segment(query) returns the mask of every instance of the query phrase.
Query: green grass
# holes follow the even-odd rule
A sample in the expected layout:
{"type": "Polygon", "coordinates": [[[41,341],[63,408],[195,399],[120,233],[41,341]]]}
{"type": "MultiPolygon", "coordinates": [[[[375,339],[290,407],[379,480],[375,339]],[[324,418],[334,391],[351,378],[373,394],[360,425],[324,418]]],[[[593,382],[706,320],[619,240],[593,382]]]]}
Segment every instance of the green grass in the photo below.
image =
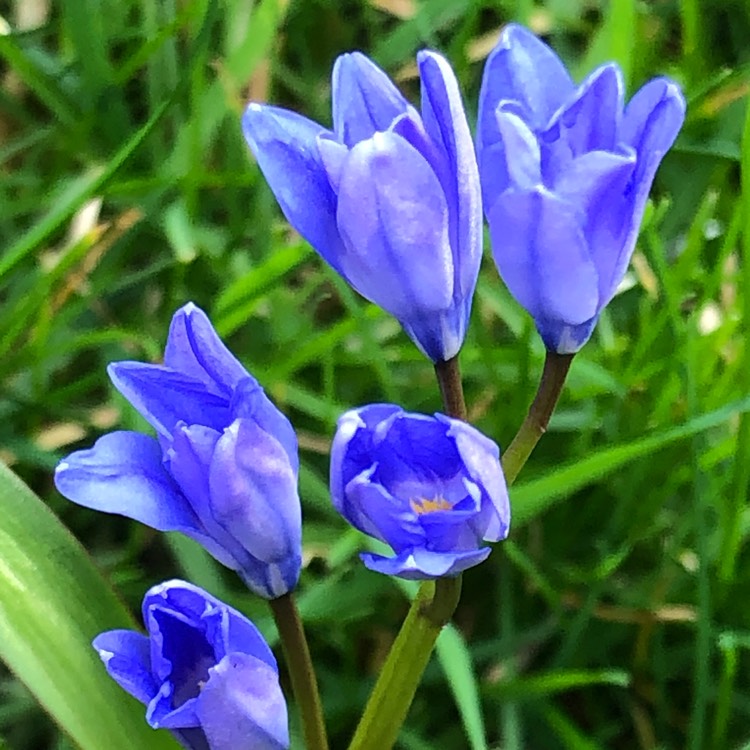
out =
{"type": "MultiPolygon", "coordinates": [[[[113,359],[158,359],[173,310],[190,299],[208,310],[221,333],[301,432],[306,561],[300,594],[335,748],[344,748],[407,605],[398,583],[364,570],[355,554],[365,542],[333,513],[327,495],[327,449],[338,413],[351,406],[387,399],[424,412],[441,407],[431,369],[392,319],[349,290],[285,224],[242,139],[238,118],[250,94],[330,123],[329,76],[335,55],[355,47],[371,54],[415,97],[414,54],[425,45],[444,50],[457,70],[473,122],[482,63],[477,42],[509,20],[525,20],[548,36],[579,79],[599,63],[616,58],[625,71],[629,94],[654,74],[668,73],[682,83],[690,106],[684,131],[660,171],[629,278],[633,284],[612,301],[589,344],[575,360],[559,410],[512,493],[515,515],[510,545],[499,545],[487,563],[467,574],[454,628],[442,639],[406,722],[401,748],[680,748],[720,750],[750,746],[750,511],[750,115],[750,8],[740,0],[638,3],[627,0],[523,3],[441,0],[414,2],[415,15],[402,20],[368,2],[209,0],[62,0],[39,26],[0,36],[0,55],[6,66],[0,93],[0,454],[79,538],[128,605],[135,610],[147,586],[171,576],[187,576],[250,613],[273,641],[268,612],[195,545],[157,535],[125,520],[87,511],[65,502],[52,487],[51,469],[60,457],[117,425],[143,426],[107,382],[104,366],[113,359]]],[[[461,359],[471,419],[505,447],[525,415],[541,368],[542,348],[525,315],[505,291],[487,254],[461,359]]],[[[0,748],[72,748],[15,676],[0,670],[0,748]]]]}

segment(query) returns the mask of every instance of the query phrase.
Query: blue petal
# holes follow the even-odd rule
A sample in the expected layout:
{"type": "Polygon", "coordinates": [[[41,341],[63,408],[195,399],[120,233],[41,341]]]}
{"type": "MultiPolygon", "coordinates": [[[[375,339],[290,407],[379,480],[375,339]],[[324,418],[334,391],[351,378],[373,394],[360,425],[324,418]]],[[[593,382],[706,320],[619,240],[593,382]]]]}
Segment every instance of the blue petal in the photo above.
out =
{"type": "Polygon", "coordinates": [[[240,748],[251,748],[255,750],[284,750],[289,747],[289,740],[286,704],[279,683],[277,672],[267,664],[251,655],[240,653],[231,653],[210,670],[210,676],[202,690],[196,709],[202,727],[208,740],[211,750],[236,750],[240,748]]]}
{"type": "Polygon", "coordinates": [[[480,152],[498,141],[499,135],[495,116],[498,105],[508,100],[517,102],[523,118],[534,131],[545,128],[554,113],[574,90],[574,85],[566,69],[555,53],[544,43],[522,26],[510,24],[503,30],[497,45],[489,57],[485,65],[480,93],[477,129],[477,145],[480,152]]]}
{"type": "Polygon", "coordinates": [[[482,255],[482,239],[483,235],[481,191],[475,152],[457,81],[451,67],[443,57],[433,52],[422,51],[417,56],[422,86],[422,115],[426,132],[441,151],[451,179],[448,185],[444,184],[450,218],[450,234],[456,278],[456,287],[454,291],[458,301],[467,299],[466,314],[468,318],[482,255]]]}
{"type": "Polygon", "coordinates": [[[110,364],[107,369],[113,384],[161,436],[169,438],[178,423],[199,424],[221,429],[229,422],[229,400],[218,393],[215,386],[209,386],[187,375],[164,366],[125,361],[110,364]]]}
{"type": "Polygon", "coordinates": [[[233,422],[237,419],[248,419],[253,421],[263,430],[271,435],[280,442],[286,452],[290,464],[296,475],[299,468],[298,441],[294,429],[287,417],[272,403],[263,390],[253,378],[249,378],[240,382],[235,391],[230,409],[233,422]]]}
{"type": "Polygon", "coordinates": [[[155,439],[138,433],[119,431],[102,436],[91,449],[74,452],[58,464],[55,474],[55,484],[62,495],[76,503],[92,509],[126,516],[161,531],[175,530],[190,534],[201,531],[198,520],[180,491],[163,466],[161,448],[155,439]]]}
{"type": "Polygon", "coordinates": [[[639,170],[636,176],[636,182],[646,178],[648,167],[655,168],[650,159],[643,157],[662,157],[674,142],[684,121],[686,104],[684,97],[676,83],[666,78],[656,78],[644,85],[633,97],[626,107],[621,133],[622,140],[634,148],[639,156],[639,170]]]}
{"type": "Polygon", "coordinates": [[[548,129],[539,135],[542,145],[542,168],[545,178],[545,184],[552,184],[561,170],[566,169],[572,159],[593,150],[614,151],[617,146],[623,111],[624,85],[621,71],[617,65],[610,63],[599,68],[588,77],[570,100],[565,103],[556,114],[548,129]]]}
{"type": "Polygon", "coordinates": [[[411,580],[423,580],[455,575],[482,562],[489,556],[491,549],[486,547],[480,549],[462,553],[434,552],[420,548],[411,550],[407,550],[395,557],[388,558],[372,553],[361,553],[360,557],[366,566],[371,570],[388,575],[392,575],[411,580]]]}
{"type": "Polygon", "coordinates": [[[363,532],[388,544],[396,551],[407,547],[424,544],[425,535],[410,506],[407,498],[394,497],[382,485],[372,482],[368,473],[364,473],[347,484],[346,490],[348,502],[347,507],[352,515],[345,516],[351,524],[363,532]]]}
{"type": "Polygon", "coordinates": [[[610,300],[624,273],[625,267],[618,276],[614,272],[631,227],[633,206],[627,192],[637,163],[633,150],[627,147],[622,154],[594,151],[574,159],[555,185],[555,193],[561,198],[577,206],[583,219],[582,225],[598,276],[598,312],[610,300]]]}
{"type": "Polygon", "coordinates": [[[528,189],[542,183],[541,170],[541,156],[537,138],[519,116],[500,108],[496,116],[499,136],[497,142],[481,151],[480,156],[480,165],[485,211],[489,211],[497,197],[510,188],[517,187],[528,189]]]}
{"type": "Polygon", "coordinates": [[[266,596],[280,596],[294,588],[298,580],[301,562],[301,511],[297,488],[297,478],[283,447],[276,439],[250,420],[237,420],[226,430],[217,444],[210,471],[211,516],[229,534],[256,560],[266,566],[261,580],[254,581],[254,588],[262,590],[266,596]]]}
{"type": "Polygon", "coordinates": [[[591,320],[578,325],[571,325],[558,321],[550,321],[542,320],[536,321],[538,331],[547,349],[560,354],[576,354],[589,339],[594,329],[599,316],[598,312],[591,320]]]}
{"type": "Polygon", "coordinates": [[[495,542],[507,537],[509,529],[511,514],[507,486],[500,462],[500,452],[496,443],[471,426],[461,421],[437,414],[435,418],[449,425],[448,434],[454,441],[468,474],[482,491],[483,501],[481,510],[472,523],[473,528],[485,541],[495,542]]]}
{"type": "Polygon", "coordinates": [[[667,150],[671,147],[683,123],[685,114],[685,100],[677,85],[668,79],[658,78],[648,83],[637,92],[627,106],[621,130],[621,138],[637,151],[638,158],[627,196],[629,213],[627,231],[619,253],[612,263],[610,273],[604,277],[603,282],[608,293],[602,302],[606,303],[613,296],[619,282],[624,274],[634,249],[647,199],[658,167],[667,150]]]}
{"type": "Polygon", "coordinates": [[[176,312],[172,319],[164,356],[165,366],[205,384],[209,387],[213,386],[227,398],[231,398],[232,391],[240,381],[249,377],[245,369],[223,343],[217,334],[205,312],[191,302],[176,312]]]}
{"type": "Polygon", "coordinates": [[[438,479],[442,480],[454,477],[463,467],[454,443],[447,435],[446,426],[439,420],[423,414],[401,413],[393,418],[375,455],[379,463],[378,475],[386,486],[393,491],[393,484],[414,479],[423,480],[438,479]]]}
{"type": "Polygon", "coordinates": [[[321,161],[328,177],[329,183],[337,195],[339,191],[342,171],[349,151],[348,147],[338,141],[334,140],[332,136],[326,134],[318,137],[317,142],[317,146],[321,161]]]}
{"type": "Polygon", "coordinates": [[[190,505],[200,522],[205,538],[200,541],[206,549],[220,562],[231,569],[237,570],[245,562],[246,552],[213,516],[210,502],[209,475],[210,466],[217,443],[221,435],[218,431],[199,425],[181,425],[175,431],[173,440],[167,455],[169,471],[182,490],[190,505]]]}
{"type": "Polygon", "coordinates": [[[401,412],[400,407],[390,404],[372,404],[361,408],[347,411],[339,418],[331,449],[330,466],[330,486],[332,502],[338,512],[348,518],[348,509],[345,490],[346,485],[359,474],[371,468],[373,464],[373,439],[375,430],[380,423],[401,412]]]}
{"type": "Polygon", "coordinates": [[[572,325],[587,322],[598,310],[598,276],[577,218],[571,206],[543,189],[524,192],[508,191],[496,200],[488,215],[495,261],[502,277],[512,294],[535,320],[561,321],[572,325]]]}
{"type": "Polygon", "coordinates": [[[332,102],[334,131],[338,139],[350,147],[363,140],[371,138],[374,133],[387,131],[394,119],[412,108],[385,73],[360,51],[339,56],[334,65],[332,77],[332,102]]]}
{"type": "Polygon", "coordinates": [[[102,633],[95,638],[92,644],[102,660],[110,676],[127,692],[145,705],[151,702],[159,687],[151,673],[149,639],[143,634],[128,630],[113,630],[102,633]]]}
{"type": "Polygon", "coordinates": [[[329,182],[318,151],[317,140],[318,136],[331,132],[298,114],[283,109],[251,103],[246,110],[243,119],[243,130],[249,145],[287,220],[314,248],[330,265],[339,270],[338,257],[343,250],[335,221],[336,198],[329,182]]]}
{"type": "Polygon", "coordinates": [[[337,220],[347,251],[341,259],[342,271],[351,284],[364,296],[407,323],[411,318],[447,309],[452,304],[454,268],[448,233],[448,212],[444,194],[436,175],[422,155],[401,137],[392,133],[377,133],[370,140],[359,143],[349,154],[341,179],[337,220]]]}

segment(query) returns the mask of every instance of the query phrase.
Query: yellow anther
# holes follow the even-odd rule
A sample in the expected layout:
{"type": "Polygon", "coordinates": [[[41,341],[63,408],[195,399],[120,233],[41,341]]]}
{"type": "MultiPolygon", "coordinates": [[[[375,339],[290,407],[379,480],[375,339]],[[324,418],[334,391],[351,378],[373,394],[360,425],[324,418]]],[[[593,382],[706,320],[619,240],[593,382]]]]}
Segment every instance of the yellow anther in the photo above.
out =
{"type": "Polygon", "coordinates": [[[440,496],[438,496],[433,499],[419,498],[410,500],[410,505],[413,511],[418,515],[429,513],[442,510],[449,510],[453,507],[450,502],[440,496]]]}

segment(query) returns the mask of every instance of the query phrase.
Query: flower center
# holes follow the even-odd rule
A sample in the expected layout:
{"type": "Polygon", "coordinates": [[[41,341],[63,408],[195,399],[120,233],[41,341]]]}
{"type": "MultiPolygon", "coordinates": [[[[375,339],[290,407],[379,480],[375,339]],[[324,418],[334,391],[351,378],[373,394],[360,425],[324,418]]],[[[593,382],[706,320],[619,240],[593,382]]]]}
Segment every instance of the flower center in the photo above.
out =
{"type": "Polygon", "coordinates": [[[453,507],[451,503],[440,495],[432,499],[424,498],[412,498],[410,501],[410,506],[417,515],[421,515],[443,510],[449,510],[453,507]]]}

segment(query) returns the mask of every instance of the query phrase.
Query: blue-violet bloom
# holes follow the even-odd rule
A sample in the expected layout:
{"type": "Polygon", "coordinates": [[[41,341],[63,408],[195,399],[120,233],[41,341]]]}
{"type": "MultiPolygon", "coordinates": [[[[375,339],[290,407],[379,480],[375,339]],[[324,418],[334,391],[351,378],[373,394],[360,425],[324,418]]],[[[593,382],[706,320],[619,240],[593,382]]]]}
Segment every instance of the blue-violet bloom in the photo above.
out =
{"type": "Polygon", "coordinates": [[[359,51],[340,56],[334,66],[332,78],[333,130],[323,127],[295,113],[275,107],[250,103],[242,120],[245,136],[288,221],[343,278],[365,297],[395,316],[422,352],[434,361],[448,360],[460,350],[465,334],[482,253],[481,192],[474,149],[456,78],[447,61],[434,51],[421,51],[417,57],[421,83],[421,114],[407,101],[382,70],[359,51]]]}
{"type": "Polygon", "coordinates": [[[361,556],[366,566],[372,570],[409,579],[426,579],[454,575],[483,561],[490,553],[490,548],[481,546],[482,541],[493,542],[506,538],[509,529],[510,513],[507,489],[496,444],[470,425],[440,414],[430,416],[405,412],[394,404],[374,404],[346,412],[339,420],[332,448],[330,485],[334,507],[357,529],[391,546],[395,553],[393,558],[364,552],[361,556]]]}
{"type": "Polygon", "coordinates": [[[296,435],[289,421],[269,400],[261,387],[222,343],[204,312],[189,302],[173,316],[162,366],[131,361],[114,363],[107,368],[113,384],[156,430],[157,438],[126,430],[105,434],[91,449],[74,452],[59,464],[54,477],[58,490],[67,498],[83,506],[129,517],[161,531],[179,531],[201,543],[217,560],[237,572],[256,594],[273,599],[295,588],[301,567],[301,511],[297,488],[298,458],[296,435]]]}
{"type": "Polygon", "coordinates": [[[635,245],[649,191],[660,162],[673,143],[684,120],[685,101],[676,83],[664,77],[647,82],[625,106],[622,71],[613,63],[600,66],[577,88],[559,58],[549,47],[521,26],[511,24],[504,29],[497,45],[487,60],[480,94],[477,145],[485,211],[489,223],[495,262],[510,292],[532,316],[548,350],[563,354],[575,353],[587,341],[604,306],[611,300],[626,270],[635,245]]]}
{"type": "Polygon", "coordinates": [[[157,585],[148,591],[143,600],[142,613],[148,635],[129,630],[112,630],[100,634],[93,642],[111,677],[126,691],[147,706],[146,719],[151,728],[168,728],[188,750],[283,750],[289,746],[286,704],[279,683],[277,665],[273,654],[254,624],[241,614],[192,584],[175,580],[157,585]]]}

